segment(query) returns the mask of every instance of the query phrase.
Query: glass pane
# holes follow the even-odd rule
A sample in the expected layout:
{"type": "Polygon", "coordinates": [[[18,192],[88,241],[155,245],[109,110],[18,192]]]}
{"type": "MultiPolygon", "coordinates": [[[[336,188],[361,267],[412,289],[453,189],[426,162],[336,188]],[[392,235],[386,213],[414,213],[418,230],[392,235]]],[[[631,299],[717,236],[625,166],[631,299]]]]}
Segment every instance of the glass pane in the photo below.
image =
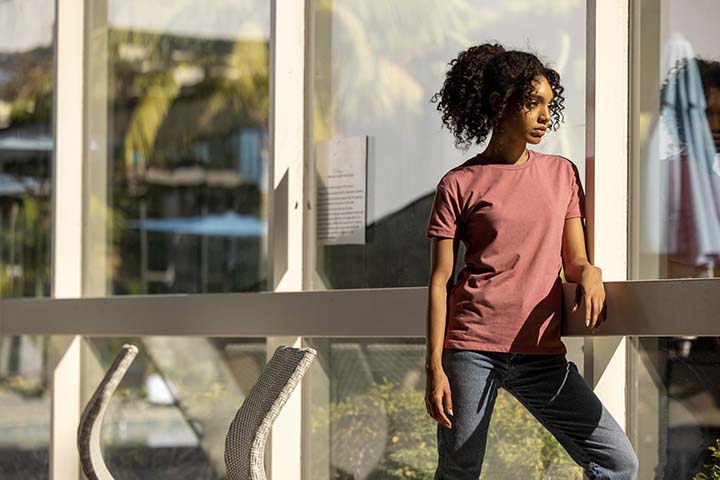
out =
{"type": "Polygon", "coordinates": [[[33,297],[50,295],[50,282],[51,220],[50,207],[53,136],[52,128],[54,77],[53,71],[54,55],[55,0],[36,0],[30,1],[12,0],[0,2],[0,297],[33,297]]]}
{"type": "MultiPolygon", "coordinates": [[[[438,462],[436,433],[437,423],[426,413],[424,400],[425,378],[424,370],[425,346],[423,338],[400,339],[384,338],[305,338],[307,344],[318,351],[318,356],[304,379],[309,405],[305,415],[309,416],[310,438],[304,466],[304,478],[316,480],[360,478],[387,479],[403,478],[432,479],[438,462]]],[[[582,471],[555,439],[512,395],[500,389],[490,424],[489,439],[482,475],[483,479],[523,480],[532,479],[582,479],[582,471]]],[[[568,344],[568,359],[581,354],[568,344]]]]}
{"type": "Polygon", "coordinates": [[[260,291],[266,289],[266,268],[270,2],[258,0],[231,1],[227,0],[162,2],[95,0],[89,2],[87,108],[88,124],[87,153],[87,267],[85,271],[85,295],[260,291]]]}
{"type": "Polygon", "coordinates": [[[636,93],[640,109],[634,123],[638,133],[634,142],[640,147],[634,170],[638,201],[632,217],[635,221],[634,278],[647,279],[712,277],[720,276],[720,137],[720,51],[718,47],[716,19],[720,17],[720,2],[682,2],[678,0],[655,0],[642,3],[638,51],[638,88],[636,93]]]}
{"type": "Polygon", "coordinates": [[[717,379],[720,374],[720,337],[645,337],[633,339],[631,351],[632,365],[631,385],[635,385],[632,397],[630,414],[637,437],[636,447],[640,462],[639,478],[694,479],[696,475],[703,473],[713,480],[720,471],[720,458],[714,456],[709,447],[720,448],[720,388],[717,379]]]}
{"type": "Polygon", "coordinates": [[[429,263],[429,240],[423,235],[437,182],[444,173],[485,148],[481,145],[465,152],[455,149],[452,134],[441,126],[440,116],[430,98],[441,88],[449,61],[467,47],[493,39],[510,48],[535,51],[560,73],[565,91],[564,124],[533,149],[567,156],[577,165],[584,179],[585,97],[585,2],[581,0],[558,2],[510,2],[497,0],[480,4],[463,0],[396,2],[357,0],[315,0],[312,4],[308,82],[310,116],[307,126],[310,160],[307,195],[316,201],[316,208],[308,212],[307,221],[310,234],[308,288],[314,290],[350,288],[423,286],[427,282],[429,263]]]}
{"type": "MultiPolygon", "coordinates": [[[[106,413],[102,433],[103,456],[114,478],[133,478],[211,480],[226,478],[224,456],[225,439],[229,426],[248,393],[257,380],[266,362],[266,344],[264,338],[212,338],[174,337],[112,338],[92,338],[85,359],[88,365],[86,383],[94,389],[124,343],[136,344],[140,351],[114,395],[106,413]]],[[[84,393],[89,398],[93,391],[84,393]]]]}
{"type": "Polygon", "coordinates": [[[47,479],[49,471],[50,416],[49,378],[48,367],[49,337],[35,336],[15,336],[13,337],[0,337],[0,478],[7,480],[47,479]]]}
{"type": "MultiPolygon", "coordinates": [[[[637,99],[639,111],[634,123],[639,154],[633,167],[636,202],[631,219],[635,222],[632,256],[633,278],[648,279],[717,277],[720,273],[720,101],[720,51],[717,47],[715,19],[720,15],[720,6],[715,2],[682,2],[675,0],[653,0],[642,4],[639,20],[637,99]]],[[[692,478],[702,471],[714,479],[702,465],[715,463],[710,450],[720,436],[720,404],[715,386],[720,360],[720,349],[716,337],[633,338],[631,397],[634,403],[628,412],[636,433],[636,445],[640,460],[640,478],[692,478]]]]}

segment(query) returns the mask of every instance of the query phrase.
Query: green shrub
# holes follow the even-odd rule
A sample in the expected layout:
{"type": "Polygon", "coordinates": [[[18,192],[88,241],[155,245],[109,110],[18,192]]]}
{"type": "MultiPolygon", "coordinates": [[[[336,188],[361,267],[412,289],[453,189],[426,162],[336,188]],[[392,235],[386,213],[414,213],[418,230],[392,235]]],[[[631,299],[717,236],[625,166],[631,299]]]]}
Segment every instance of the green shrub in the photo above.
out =
{"type": "MultiPolygon", "coordinates": [[[[387,381],[365,393],[351,396],[325,406],[313,406],[311,413],[311,459],[313,472],[326,471],[330,463],[331,479],[405,479],[409,478],[432,480],[437,463],[436,431],[437,423],[426,414],[423,391],[399,387],[387,381]],[[324,431],[328,436],[324,442],[324,431]]],[[[490,427],[482,478],[520,479],[564,480],[582,477],[582,470],[572,460],[549,432],[540,425],[514,397],[501,389],[498,396],[490,427]]]]}
{"type": "Polygon", "coordinates": [[[708,446],[708,448],[712,453],[711,455],[713,462],[712,464],[705,464],[704,467],[709,470],[709,475],[703,472],[701,472],[695,475],[692,480],[720,480],[720,438],[715,440],[715,445],[708,446]]]}

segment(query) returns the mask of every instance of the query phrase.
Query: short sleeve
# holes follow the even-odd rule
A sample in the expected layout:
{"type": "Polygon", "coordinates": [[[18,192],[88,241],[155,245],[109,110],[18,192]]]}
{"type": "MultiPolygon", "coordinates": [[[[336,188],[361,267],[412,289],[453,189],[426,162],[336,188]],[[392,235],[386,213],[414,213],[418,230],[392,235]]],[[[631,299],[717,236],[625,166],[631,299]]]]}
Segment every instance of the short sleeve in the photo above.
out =
{"type": "Polygon", "coordinates": [[[576,166],[570,162],[571,174],[570,197],[566,211],[565,219],[576,217],[581,217],[585,218],[584,192],[578,171],[576,166]]]}
{"type": "Polygon", "coordinates": [[[457,198],[440,182],[437,187],[426,229],[426,236],[431,237],[454,238],[461,220],[459,205],[457,198]]]}

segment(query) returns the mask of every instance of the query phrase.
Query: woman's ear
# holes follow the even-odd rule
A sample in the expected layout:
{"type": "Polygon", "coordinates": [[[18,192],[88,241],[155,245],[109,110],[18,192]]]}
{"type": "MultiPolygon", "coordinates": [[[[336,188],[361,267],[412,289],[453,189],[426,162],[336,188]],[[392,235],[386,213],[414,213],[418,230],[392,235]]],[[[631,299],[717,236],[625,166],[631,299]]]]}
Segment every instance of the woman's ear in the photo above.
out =
{"type": "Polygon", "coordinates": [[[498,104],[497,104],[500,94],[497,92],[491,92],[490,96],[489,97],[489,101],[491,108],[493,112],[497,112],[498,108],[498,104]]]}

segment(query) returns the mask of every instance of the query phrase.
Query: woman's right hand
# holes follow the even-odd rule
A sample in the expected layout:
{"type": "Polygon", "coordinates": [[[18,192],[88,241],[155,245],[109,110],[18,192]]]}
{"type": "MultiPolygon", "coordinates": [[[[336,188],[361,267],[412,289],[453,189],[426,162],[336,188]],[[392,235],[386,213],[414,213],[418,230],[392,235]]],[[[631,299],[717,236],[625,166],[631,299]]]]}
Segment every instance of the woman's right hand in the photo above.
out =
{"type": "Polygon", "coordinates": [[[446,414],[446,412],[453,416],[450,386],[446,375],[441,367],[434,367],[426,370],[426,389],[425,398],[426,410],[431,417],[448,428],[452,428],[452,424],[446,414]]]}

